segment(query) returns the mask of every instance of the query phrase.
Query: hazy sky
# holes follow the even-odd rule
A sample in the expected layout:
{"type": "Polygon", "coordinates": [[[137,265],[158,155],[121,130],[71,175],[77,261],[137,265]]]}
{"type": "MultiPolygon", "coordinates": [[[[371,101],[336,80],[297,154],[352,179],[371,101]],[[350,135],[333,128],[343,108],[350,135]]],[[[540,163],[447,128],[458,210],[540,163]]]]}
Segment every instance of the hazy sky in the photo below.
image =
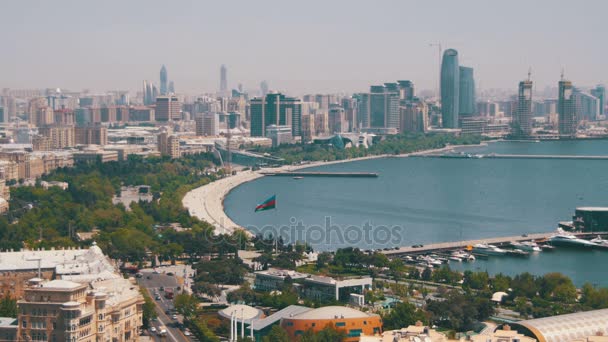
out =
{"type": "Polygon", "coordinates": [[[60,87],[75,90],[86,88],[96,91],[116,89],[140,90],[141,80],[148,79],[158,83],[160,66],[165,64],[178,92],[195,93],[216,91],[219,86],[219,66],[227,64],[229,87],[235,87],[240,81],[246,88],[257,88],[261,80],[268,80],[270,88],[296,94],[311,92],[350,92],[367,90],[370,84],[410,79],[420,88],[436,88],[438,69],[438,51],[430,43],[441,42],[444,48],[454,48],[459,51],[461,64],[474,67],[477,84],[480,88],[515,88],[531,65],[537,89],[556,84],[563,66],[567,77],[577,85],[592,85],[608,80],[606,33],[608,9],[608,1],[518,0],[492,1],[488,0],[354,1],[321,0],[171,1],[138,0],[68,1],[1,0],[0,5],[0,88],[60,87]]]}

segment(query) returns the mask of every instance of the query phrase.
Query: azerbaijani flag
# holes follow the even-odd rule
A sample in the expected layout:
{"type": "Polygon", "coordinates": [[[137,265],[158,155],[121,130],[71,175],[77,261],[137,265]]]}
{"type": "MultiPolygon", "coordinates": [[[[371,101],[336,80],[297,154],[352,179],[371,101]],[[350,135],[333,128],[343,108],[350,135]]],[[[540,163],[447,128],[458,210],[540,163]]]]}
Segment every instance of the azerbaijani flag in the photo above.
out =
{"type": "Polygon", "coordinates": [[[257,205],[255,209],[255,212],[268,210],[277,208],[276,207],[276,195],[274,195],[272,196],[263,202],[257,205]]]}

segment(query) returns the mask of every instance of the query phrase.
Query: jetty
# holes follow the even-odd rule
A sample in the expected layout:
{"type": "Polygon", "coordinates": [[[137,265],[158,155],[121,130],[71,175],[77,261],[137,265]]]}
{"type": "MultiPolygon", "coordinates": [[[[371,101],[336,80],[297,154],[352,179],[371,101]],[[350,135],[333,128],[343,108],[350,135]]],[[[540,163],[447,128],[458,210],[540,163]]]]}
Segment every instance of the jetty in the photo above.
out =
{"type": "Polygon", "coordinates": [[[608,160],[608,156],[596,155],[535,155],[513,154],[420,154],[418,155],[413,155],[410,157],[438,158],[465,159],[536,159],[559,159],[582,160],[608,160]]]}
{"type": "MultiPolygon", "coordinates": [[[[455,250],[464,249],[468,246],[473,246],[477,244],[490,244],[500,246],[509,244],[513,242],[536,241],[540,242],[548,239],[557,233],[554,232],[545,233],[523,234],[523,235],[470,240],[451,242],[437,243],[425,245],[416,245],[409,247],[401,247],[397,249],[379,251],[389,257],[398,257],[404,255],[412,255],[455,250]]],[[[574,233],[577,237],[584,238],[591,238],[600,235],[606,235],[608,232],[587,232],[583,233],[574,233]]]]}
{"type": "Polygon", "coordinates": [[[379,176],[378,173],[370,172],[326,172],[300,171],[296,172],[292,171],[280,171],[276,172],[272,171],[262,171],[261,174],[265,176],[280,176],[303,177],[345,177],[368,178],[375,178],[379,176]]]}

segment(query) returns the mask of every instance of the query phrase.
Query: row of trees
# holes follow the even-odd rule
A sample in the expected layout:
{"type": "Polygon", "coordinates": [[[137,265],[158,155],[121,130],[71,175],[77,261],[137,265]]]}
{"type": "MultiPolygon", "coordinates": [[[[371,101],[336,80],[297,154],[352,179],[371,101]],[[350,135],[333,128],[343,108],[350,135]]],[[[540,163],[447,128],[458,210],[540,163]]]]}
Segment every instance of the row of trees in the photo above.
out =
{"type": "Polygon", "coordinates": [[[327,161],[342,160],[374,155],[392,155],[410,153],[424,150],[442,148],[449,144],[456,145],[479,144],[482,137],[470,135],[457,136],[445,134],[425,134],[406,133],[404,134],[386,136],[383,140],[377,141],[369,148],[362,147],[341,149],[326,145],[310,144],[281,145],[273,148],[257,148],[256,151],[262,153],[269,153],[273,155],[284,159],[286,164],[298,163],[304,161],[327,161]]]}

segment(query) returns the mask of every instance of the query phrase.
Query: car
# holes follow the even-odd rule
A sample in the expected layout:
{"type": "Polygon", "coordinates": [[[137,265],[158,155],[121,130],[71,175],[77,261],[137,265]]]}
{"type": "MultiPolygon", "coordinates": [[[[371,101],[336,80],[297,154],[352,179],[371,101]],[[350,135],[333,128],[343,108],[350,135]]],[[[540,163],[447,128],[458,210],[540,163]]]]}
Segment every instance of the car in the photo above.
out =
{"type": "Polygon", "coordinates": [[[159,271],[158,270],[154,270],[153,273],[154,274],[159,274],[159,271]]]}
{"type": "Polygon", "coordinates": [[[162,285],[159,289],[160,291],[164,291],[164,287],[162,285]]]}
{"type": "Polygon", "coordinates": [[[179,317],[175,314],[174,314],[170,317],[174,320],[177,320],[178,318],[179,317]]]}
{"type": "Polygon", "coordinates": [[[136,278],[142,278],[143,276],[143,274],[139,273],[137,273],[136,276],[136,278]]]}
{"type": "Polygon", "coordinates": [[[184,335],[187,336],[191,336],[192,335],[190,331],[187,329],[184,331],[184,335]]]}
{"type": "Polygon", "coordinates": [[[415,244],[417,245],[412,245],[412,248],[421,248],[425,246],[421,244],[415,244]]]}
{"type": "Polygon", "coordinates": [[[174,273],[172,272],[167,272],[166,275],[169,276],[174,276],[174,273]]]}
{"type": "Polygon", "coordinates": [[[166,311],[165,309],[165,314],[169,315],[170,313],[171,315],[171,310],[167,309],[166,311]]]}
{"type": "Polygon", "coordinates": [[[160,295],[156,295],[155,300],[161,300],[161,296],[160,295]]]}
{"type": "Polygon", "coordinates": [[[152,326],[153,327],[150,327],[149,331],[153,333],[157,331],[156,327],[152,326]]]}
{"type": "Polygon", "coordinates": [[[149,276],[147,276],[146,279],[150,280],[152,278],[149,276]]]}

